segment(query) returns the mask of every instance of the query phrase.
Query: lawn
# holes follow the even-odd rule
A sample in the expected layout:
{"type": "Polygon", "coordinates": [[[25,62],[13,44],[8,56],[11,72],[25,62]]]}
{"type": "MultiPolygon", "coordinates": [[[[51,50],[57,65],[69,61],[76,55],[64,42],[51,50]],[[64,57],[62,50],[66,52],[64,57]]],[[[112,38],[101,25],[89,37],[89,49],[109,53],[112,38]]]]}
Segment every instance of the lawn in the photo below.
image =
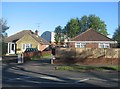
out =
{"type": "Polygon", "coordinates": [[[51,54],[45,54],[41,57],[44,58],[51,58],[51,54]]]}
{"type": "Polygon", "coordinates": [[[41,56],[37,56],[31,57],[31,60],[35,60],[46,59],[50,59],[51,58],[51,54],[44,54],[41,56]]]}
{"type": "Polygon", "coordinates": [[[75,71],[88,70],[102,70],[100,71],[107,70],[114,70],[119,71],[120,70],[120,66],[98,66],[100,67],[96,66],[88,66],[74,65],[65,65],[63,66],[59,66],[58,65],[57,70],[66,70],[75,71]]]}

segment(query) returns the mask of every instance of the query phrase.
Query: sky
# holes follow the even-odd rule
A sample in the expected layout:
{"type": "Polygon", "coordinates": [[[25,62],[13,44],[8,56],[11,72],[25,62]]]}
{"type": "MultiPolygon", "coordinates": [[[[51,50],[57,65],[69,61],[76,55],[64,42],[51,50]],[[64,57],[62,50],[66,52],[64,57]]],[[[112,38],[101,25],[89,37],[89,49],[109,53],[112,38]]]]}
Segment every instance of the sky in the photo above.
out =
{"type": "Polygon", "coordinates": [[[71,18],[75,18],[78,17],[79,19],[83,16],[85,15],[90,16],[88,15],[93,14],[101,18],[102,22],[103,20],[107,26],[107,30],[110,35],[109,34],[110,39],[118,26],[118,2],[2,2],[2,17],[7,20],[7,25],[11,27],[6,31],[8,34],[8,36],[14,34],[23,30],[30,30],[35,31],[36,29],[39,31],[39,35],[46,31],[54,31],[57,26],[59,25],[63,27],[64,27],[71,18]]]}

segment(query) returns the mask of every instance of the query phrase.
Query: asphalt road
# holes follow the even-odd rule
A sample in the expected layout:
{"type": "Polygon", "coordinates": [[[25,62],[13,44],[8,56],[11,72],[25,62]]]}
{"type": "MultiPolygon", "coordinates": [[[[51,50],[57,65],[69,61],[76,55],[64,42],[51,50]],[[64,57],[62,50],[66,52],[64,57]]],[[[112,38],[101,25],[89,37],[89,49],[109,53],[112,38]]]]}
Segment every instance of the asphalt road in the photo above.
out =
{"type": "MultiPolygon", "coordinates": [[[[2,61],[0,59],[0,89],[2,88],[2,61]]],[[[2,59],[2,58],[1,57],[1,59],[2,59]]]]}
{"type": "Polygon", "coordinates": [[[5,64],[7,63],[3,63],[2,66],[2,87],[118,87],[118,72],[114,71],[103,71],[105,72],[99,71],[94,71],[78,72],[68,71],[56,70],[55,68],[60,65],[53,65],[46,62],[45,63],[42,61],[31,61],[23,64],[11,63],[5,64]]]}

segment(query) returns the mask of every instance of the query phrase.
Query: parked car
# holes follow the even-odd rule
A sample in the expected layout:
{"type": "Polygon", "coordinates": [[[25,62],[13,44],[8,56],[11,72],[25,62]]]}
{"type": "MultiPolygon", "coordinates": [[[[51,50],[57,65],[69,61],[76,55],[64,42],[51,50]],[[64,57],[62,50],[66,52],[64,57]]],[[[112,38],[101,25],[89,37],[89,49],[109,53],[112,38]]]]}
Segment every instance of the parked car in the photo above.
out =
{"type": "Polygon", "coordinates": [[[38,49],[36,48],[25,48],[27,49],[23,52],[38,52],[38,49]]]}
{"type": "Polygon", "coordinates": [[[26,48],[26,49],[23,54],[24,54],[24,58],[26,59],[30,59],[32,57],[37,56],[41,56],[41,51],[40,51],[36,48],[26,48]]]}

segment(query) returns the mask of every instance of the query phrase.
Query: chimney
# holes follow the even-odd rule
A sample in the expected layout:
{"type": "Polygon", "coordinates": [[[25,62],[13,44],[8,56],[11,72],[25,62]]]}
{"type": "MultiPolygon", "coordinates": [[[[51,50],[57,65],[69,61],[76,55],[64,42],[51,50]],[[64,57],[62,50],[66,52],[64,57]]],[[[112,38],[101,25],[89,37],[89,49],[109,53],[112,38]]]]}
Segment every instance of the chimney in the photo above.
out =
{"type": "Polygon", "coordinates": [[[35,33],[35,35],[38,35],[38,30],[36,30],[35,33]]]}

